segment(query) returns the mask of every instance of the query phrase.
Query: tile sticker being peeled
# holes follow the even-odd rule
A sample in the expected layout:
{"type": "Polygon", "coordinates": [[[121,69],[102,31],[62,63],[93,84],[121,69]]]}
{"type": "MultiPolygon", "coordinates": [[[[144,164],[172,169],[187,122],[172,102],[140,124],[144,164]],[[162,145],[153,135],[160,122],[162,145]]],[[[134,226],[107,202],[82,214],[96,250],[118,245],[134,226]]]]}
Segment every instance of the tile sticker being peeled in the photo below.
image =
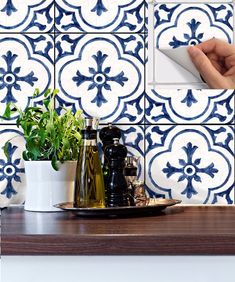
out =
{"type": "Polygon", "coordinates": [[[156,39],[156,47],[159,48],[163,47],[176,48],[183,46],[194,45],[215,37],[231,43],[233,42],[233,4],[156,4],[154,13],[155,21],[154,23],[156,39]]]}

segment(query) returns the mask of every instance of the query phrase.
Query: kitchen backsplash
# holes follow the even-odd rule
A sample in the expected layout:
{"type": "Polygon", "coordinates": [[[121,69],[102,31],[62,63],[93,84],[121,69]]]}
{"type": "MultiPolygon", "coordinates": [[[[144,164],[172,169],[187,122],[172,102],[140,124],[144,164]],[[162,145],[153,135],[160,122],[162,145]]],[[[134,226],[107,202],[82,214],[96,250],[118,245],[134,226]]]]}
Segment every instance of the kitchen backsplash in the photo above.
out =
{"type": "MultiPolygon", "coordinates": [[[[234,90],[211,90],[189,73],[157,50],[161,46],[172,48],[198,43],[214,36],[232,43],[234,42],[234,4],[230,1],[183,1],[183,3],[167,1],[119,0],[23,0],[2,0],[0,6],[0,115],[3,114],[6,104],[11,101],[24,110],[29,104],[37,105],[44,98],[40,94],[36,99],[32,97],[35,88],[39,88],[42,92],[48,87],[60,89],[55,106],[63,105],[72,109],[83,109],[85,116],[99,116],[102,125],[112,122],[122,129],[122,142],[126,144],[131,155],[141,155],[139,172],[140,178],[145,179],[147,191],[151,197],[161,197],[181,199],[183,204],[234,204],[235,197],[234,178],[234,134],[235,130],[234,117],[234,90]]],[[[18,136],[12,140],[13,146],[8,148],[9,158],[5,157],[1,148],[0,155],[0,205],[19,204],[24,202],[25,183],[24,164],[20,156],[25,142],[15,123],[17,115],[10,120],[0,119],[0,143],[2,147],[9,138],[18,136]]]]}

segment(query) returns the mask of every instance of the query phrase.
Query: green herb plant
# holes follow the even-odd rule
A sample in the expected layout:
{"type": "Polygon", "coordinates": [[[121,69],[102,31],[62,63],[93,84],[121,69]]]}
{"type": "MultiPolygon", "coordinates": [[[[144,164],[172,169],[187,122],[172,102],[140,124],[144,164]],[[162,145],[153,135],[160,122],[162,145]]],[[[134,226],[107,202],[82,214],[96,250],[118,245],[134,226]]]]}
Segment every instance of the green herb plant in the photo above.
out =
{"type": "MultiPolygon", "coordinates": [[[[53,168],[58,171],[58,161],[62,162],[70,160],[77,160],[78,156],[79,148],[81,141],[81,130],[84,124],[84,120],[82,116],[82,111],[78,110],[75,114],[72,110],[63,108],[61,116],[58,114],[54,106],[55,97],[58,92],[57,88],[56,90],[47,89],[44,94],[43,106],[30,106],[23,111],[13,103],[7,104],[3,117],[6,119],[10,119],[12,114],[17,112],[19,115],[16,122],[18,128],[21,128],[26,142],[25,149],[23,152],[23,159],[27,161],[32,160],[32,161],[41,160],[50,160],[53,168]]],[[[7,149],[11,140],[5,143],[4,149],[5,155],[8,157],[7,149]]],[[[33,96],[37,97],[40,93],[39,89],[36,89],[33,96]]]]}

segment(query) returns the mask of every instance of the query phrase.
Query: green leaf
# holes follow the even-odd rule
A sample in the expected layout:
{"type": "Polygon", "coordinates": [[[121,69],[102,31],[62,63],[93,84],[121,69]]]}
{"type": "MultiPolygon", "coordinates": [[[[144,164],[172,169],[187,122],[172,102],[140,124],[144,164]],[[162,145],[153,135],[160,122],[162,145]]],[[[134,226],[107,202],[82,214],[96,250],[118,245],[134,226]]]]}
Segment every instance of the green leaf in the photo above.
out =
{"type": "MultiPolygon", "coordinates": [[[[13,112],[19,114],[16,123],[17,127],[21,128],[26,142],[26,148],[22,155],[25,160],[51,160],[51,163],[54,169],[58,170],[58,161],[62,162],[66,160],[76,160],[78,155],[79,147],[81,140],[81,130],[84,124],[84,119],[82,116],[82,111],[79,110],[74,114],[71,109],[63,108],[63,113],[59,116],[54,107],[55,97],[59,91],[58,89],[51,90],[49,88],[42,93],[39,89],[35,89],[33,96],[37,98],[40,94],[44,95],[43,105],[36,106],[32,105],[23,110],[16,107],[13,103],[9,103],[6,107],[4,115],[4,118],[10,118],[13,112]]],[[[4,154],[8,155],[7,151],[8,141],[4,146],[4,154]]]]}
{"type": "Polygon", "coordinates": [[[8,160],[10,157],[8,151],[8,146],[11,144],[8,140],[4,145],[3,149],[4,153],[8,160]]]}
{"type": "Polygon", "coordinates": [[[51,92],[51,89],[47,89],[44,94],[44,96],[46,99],[51,92]]]}
{"type": "Polygon", "coordinates": [[[57,171],[59,170],[57,162],[57,159],[55,155],[52,157],[51,163],[53,168],[57,171]]]}
{"type": "Polygon", "coordinates": [[[2,117],[6,119],[10,119],[11,117],[11,103],[8,103],[6,106],[5,111],[2,117]]]}
{"type": "Polygon", "coordinates": [[[41,91],[37,88],[36,88],[33,94],[33,98],[37,97],[38,95],[39,97],[40,92],[41,91]]]}
{"type": "Polygon", "coordinates": [[[29,159],[28,155],[26,151],[23,151],[22,156],[25,161],[29,161],[29,159]]]}

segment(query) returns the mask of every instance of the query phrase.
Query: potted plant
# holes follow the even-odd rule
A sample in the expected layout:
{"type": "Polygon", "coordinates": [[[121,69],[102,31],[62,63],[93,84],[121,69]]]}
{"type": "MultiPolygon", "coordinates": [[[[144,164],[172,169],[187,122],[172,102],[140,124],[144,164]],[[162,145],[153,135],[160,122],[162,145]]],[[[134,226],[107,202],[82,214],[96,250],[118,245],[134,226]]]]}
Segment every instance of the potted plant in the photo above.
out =
{"type": "MultiPolygon", "coordinates": [[[[53,90],[47,89],[44,94],[44,99],[42,105],[38,106],[29,106],[24,112],[13,103],[9,103],[6,107],[4,115],[5,118],[10,118],[13,113],[17,112],[19,116],[16,121],[17,127],[21,128],[25,141],[25,149],[22,155],[25,162],[25,169],[27,185],[26,194],[25,209],[32,211],[59,211],[54,205],[61,202],[72,201],[73,195],[75,172],[81,137],[80,131],[83,126],[82,110],[74,113],[69,109],[63,109],[62,114],[59,115],[54,106],[55,100],[58,90],[53,90]]],[[[8,148],[10,140],[4,145],[4,152],[7,157],[8,148]]],[[[36,89],[34,96],[38,96],[40,90],[36,89]]]]}

